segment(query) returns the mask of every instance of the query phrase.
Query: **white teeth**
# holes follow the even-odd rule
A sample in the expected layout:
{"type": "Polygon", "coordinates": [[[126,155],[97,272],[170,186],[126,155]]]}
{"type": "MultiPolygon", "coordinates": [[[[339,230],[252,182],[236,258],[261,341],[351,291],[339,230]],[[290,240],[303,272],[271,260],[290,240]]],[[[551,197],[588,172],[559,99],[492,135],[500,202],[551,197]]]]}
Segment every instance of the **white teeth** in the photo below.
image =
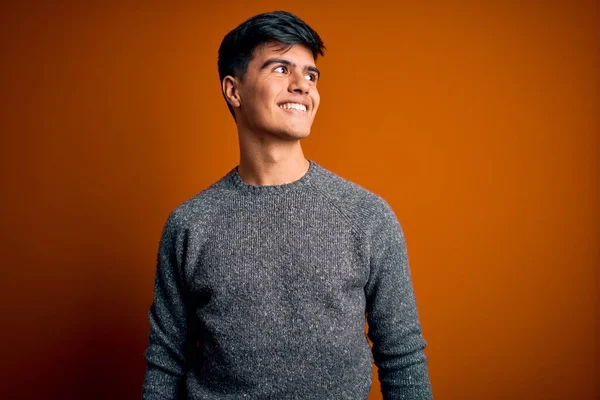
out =
{"type": "Polygon", "coordinates": [[[279,106],[280,107],[284,109],[294,109],[302,111],[306,111],[307,110],[306,106],[301,104],[295,103],[285,103],[279,106]]]}

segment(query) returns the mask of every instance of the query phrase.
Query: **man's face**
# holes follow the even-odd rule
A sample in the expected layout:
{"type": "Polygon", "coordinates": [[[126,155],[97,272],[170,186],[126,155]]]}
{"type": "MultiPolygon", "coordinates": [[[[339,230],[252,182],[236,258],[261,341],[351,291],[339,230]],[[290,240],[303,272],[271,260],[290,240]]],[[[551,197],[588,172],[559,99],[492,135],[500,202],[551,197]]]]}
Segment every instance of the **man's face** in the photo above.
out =
{"type": "Polygon", "coordinates": [[[314,118],[318,108],[320,99],[317,87],[319,72],[315,66],[315,61],[311,51],[303,45],[297,44],[288,49],[279,43],[271,42],[256,48],[244,76],[238,80],[239,86],[240,106],[237,110],[237,123],[256,134],[277,136],[282,139],[297,140],[309,135],[314,118]]]}

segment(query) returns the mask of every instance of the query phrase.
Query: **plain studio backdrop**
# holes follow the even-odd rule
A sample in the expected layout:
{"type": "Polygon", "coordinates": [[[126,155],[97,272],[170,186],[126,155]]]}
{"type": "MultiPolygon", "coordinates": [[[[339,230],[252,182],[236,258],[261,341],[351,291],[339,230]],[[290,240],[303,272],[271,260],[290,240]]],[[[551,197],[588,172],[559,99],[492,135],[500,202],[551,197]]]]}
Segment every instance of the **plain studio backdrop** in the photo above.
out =
{"type": "MultiPolygon", "coordinates": [[[[217,49],[225,33],[256,13],[284,8],[299,15],[321,34],[329,51],[317,63],[323,74],[319,86],[322,102],[310,137],[302,143],[307,157],[388,199],[405,231],[414,286],[425,338],[435,399],[596,399],[600,397],[599,306],[599,205],[600,15],[598,3],[581,1],[437,2],[352,3],[320,1],[285,3],[277,1],[199,1],[175,4],[136,2],[69,4],[62,2],[3,2],[0,16],[2,171],[2,278],[0,284],[2,318],[0,399],[128,399],[140,397],[158,240],[169,211],[227,173],[238,162],[237,131],[220,92],[216,63],[217,49]]],[[[372,400],[381,398],[377,378],[373,381],[372,400]]]]}

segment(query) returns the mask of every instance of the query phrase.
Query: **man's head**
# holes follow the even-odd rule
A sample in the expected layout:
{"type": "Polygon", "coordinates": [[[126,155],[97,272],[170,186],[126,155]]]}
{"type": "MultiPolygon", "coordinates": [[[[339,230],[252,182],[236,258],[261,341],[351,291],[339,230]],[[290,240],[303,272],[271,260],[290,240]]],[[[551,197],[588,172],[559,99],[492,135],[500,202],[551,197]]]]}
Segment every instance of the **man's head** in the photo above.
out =
{"type": "Polygon", "coordinates": [[[264,131],[275,135],[296,138],[308,135],[320,100],[316,86],[319,75],[315,62],[318,56],[324,54],[324,45],[318,34],[299,18],[287,12],[279,11],[254,16],[241,24],[225,36],[219,49],[218,67],[223,93],[231,113],[239,126],[255,131],[264,131]]]}

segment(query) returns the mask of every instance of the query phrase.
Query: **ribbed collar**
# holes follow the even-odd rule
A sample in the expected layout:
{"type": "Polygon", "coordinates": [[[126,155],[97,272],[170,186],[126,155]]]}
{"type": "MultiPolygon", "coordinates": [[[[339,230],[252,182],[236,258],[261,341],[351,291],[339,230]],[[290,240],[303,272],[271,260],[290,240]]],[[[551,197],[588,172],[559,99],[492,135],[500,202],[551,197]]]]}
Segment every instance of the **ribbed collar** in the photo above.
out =
{"type": "Polygon", "coordinates": [[[239,165],[235,167],[230,171],[228,180],[240,190],[244,192],[255,193],[255,194],[270,193],[284,192],[301,188],[307,185],[314,177],[320,167],[317,163],[312,160],[309,160],[309,166],[308,170],[301,178],[289,183],[278,185],[252,185],[245,182],[239,174],[238,169],[239,165]]]}

